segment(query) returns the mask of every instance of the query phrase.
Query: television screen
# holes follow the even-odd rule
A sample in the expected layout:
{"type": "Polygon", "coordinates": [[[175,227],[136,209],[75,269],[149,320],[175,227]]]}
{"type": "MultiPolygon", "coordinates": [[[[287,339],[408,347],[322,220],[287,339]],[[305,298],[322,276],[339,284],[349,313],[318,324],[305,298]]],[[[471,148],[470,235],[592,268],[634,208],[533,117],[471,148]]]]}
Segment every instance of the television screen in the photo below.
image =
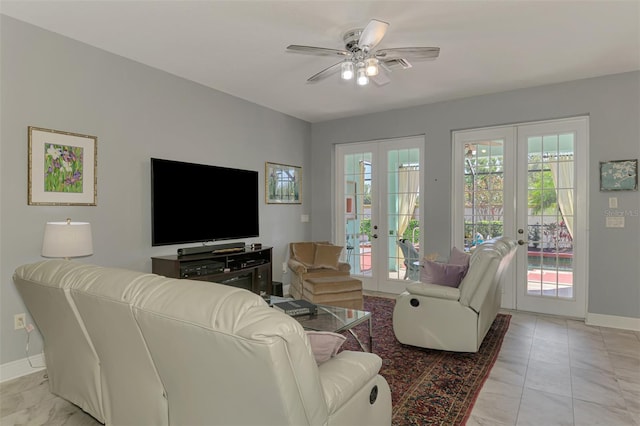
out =
{"type": "Polygon", "coordinates": [[[152,246],[234,239],[259,236],[258,189],[258,172],[254,171],[151,158],[151,182],[152,246]]]}

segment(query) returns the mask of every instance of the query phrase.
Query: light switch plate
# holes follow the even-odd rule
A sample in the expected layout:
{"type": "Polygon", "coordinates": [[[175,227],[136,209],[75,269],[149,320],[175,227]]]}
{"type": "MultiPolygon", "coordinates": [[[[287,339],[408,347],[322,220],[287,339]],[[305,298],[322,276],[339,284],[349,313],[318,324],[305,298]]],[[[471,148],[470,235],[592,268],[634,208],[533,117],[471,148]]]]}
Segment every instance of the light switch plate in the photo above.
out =
{"type": "Polygon", "coordinates": [[[617,197],[609,197],[609,208],[618,208],[618,201],[617,197]]]}
{"type": "Polygon", "coordinates": [[[302,214],[301,217],[301,221],[302,223],[306,223],[309,222],[309,215],[307,214],[302,214]]]}

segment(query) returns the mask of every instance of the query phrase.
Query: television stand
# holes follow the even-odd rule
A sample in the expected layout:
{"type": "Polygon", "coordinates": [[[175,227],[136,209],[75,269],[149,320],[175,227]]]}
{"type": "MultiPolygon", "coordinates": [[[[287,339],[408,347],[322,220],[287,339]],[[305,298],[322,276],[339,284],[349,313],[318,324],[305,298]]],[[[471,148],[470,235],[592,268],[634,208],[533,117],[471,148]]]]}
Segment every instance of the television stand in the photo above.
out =
{"type": "Polygon", "coordinates": [[[208,246],[209,250],[205,253],[185,255],[173,255],[152,257],[152,273],[172,278],[197,280],[213,282],[247,289],[259,295],[272,295],[272,247],[263,247],[253,249],[249,246],[224,248],[214,251],[216,246],[208,246]]]}

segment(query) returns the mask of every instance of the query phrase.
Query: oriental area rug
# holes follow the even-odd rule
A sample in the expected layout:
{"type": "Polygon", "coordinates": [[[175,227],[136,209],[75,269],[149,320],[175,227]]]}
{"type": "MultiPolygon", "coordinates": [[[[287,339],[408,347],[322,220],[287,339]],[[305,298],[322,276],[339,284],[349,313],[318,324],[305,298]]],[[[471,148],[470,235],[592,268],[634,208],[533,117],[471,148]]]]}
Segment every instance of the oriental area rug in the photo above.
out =
{"type": "MultiPolygon", "coordinates": [[[[392,316],[395,300],[381,297],[364,296],[364,309],[373,313],[374,352],[382,358],[383,362],[380,373],[390,385],[393,405],[392,418],[392,426],[425,425],[464,425],[469,415],[482,386],[495,362],[510,321],[510,315],[499,314],[487,334],[478,353],[462,353],[442,351],[414,347],[398,343],[392,330],[392,316]]],[[[348,332],[342,349],[351,350],[361,350],[355,339],[348,332]]],[[[353,329],[363,342],[368,341],[368,324],[364,323],[353,329]]]]}

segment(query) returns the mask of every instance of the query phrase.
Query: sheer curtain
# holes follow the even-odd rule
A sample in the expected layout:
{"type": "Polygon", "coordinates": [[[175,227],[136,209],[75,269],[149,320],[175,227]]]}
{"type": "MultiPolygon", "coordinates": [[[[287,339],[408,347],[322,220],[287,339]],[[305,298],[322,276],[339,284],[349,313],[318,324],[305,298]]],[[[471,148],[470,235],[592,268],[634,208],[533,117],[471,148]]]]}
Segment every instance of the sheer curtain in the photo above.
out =
{"type": "Polygon", "coordinates": [[[549,161],[549,166],[555,183],[557,201],[559,209],[571,238],[573,238],[574,234],[574,163],[572,155],[558,156],[555,161],[549,161]]]}
{"type": "Polygon", "coordinates": [[[409,222],[414,210],[416,202],[418,198],[419,180],[419,166],[409,165],[411,166],[400,166],[398,173],[398,237],[401,237],[409,225],[409,222]]]}

